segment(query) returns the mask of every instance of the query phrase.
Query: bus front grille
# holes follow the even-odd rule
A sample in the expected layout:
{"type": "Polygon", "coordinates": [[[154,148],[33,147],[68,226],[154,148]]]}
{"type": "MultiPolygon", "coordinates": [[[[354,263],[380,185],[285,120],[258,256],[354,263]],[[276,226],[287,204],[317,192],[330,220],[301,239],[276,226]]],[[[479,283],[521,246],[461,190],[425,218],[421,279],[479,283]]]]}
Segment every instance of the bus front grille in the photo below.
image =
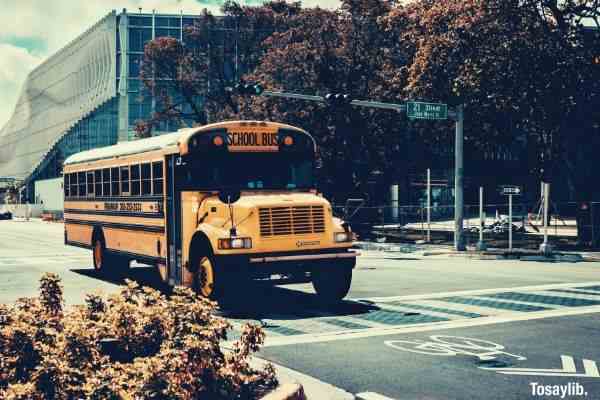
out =
{"type": "Polygon", "coordinates": [[[259,208],[260,230],[261,236],[266,237],[288,235],[295,235],[321,233],[325,232],[324,206],[293,206],[291,207],[269,207],[259,208]]]}

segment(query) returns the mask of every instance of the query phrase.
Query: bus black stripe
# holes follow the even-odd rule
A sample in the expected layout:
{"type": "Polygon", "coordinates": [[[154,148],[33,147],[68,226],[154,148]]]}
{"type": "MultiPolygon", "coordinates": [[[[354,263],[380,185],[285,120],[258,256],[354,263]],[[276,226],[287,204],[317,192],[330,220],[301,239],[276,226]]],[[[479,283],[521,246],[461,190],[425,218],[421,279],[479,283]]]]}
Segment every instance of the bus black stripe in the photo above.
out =
{"type": "Polygon", "coordinates": [[[164,196],[120,196],[98,197],[73,197],[67,196],[64,201],[81,202],[159,202],[164,201],[164,196]]]}
{"type": "Polygon", "coordinates": [[[161,219],[165,217],[162,211],[157,213],[145,212],[133,212],[121,211],[99,210],[70,209],[65,209],[63,213],[78,214],[100,215],[111,216],[136,217],[143,218],[152,218],[161,219]]]}
{"type": "Polygon", "coordinates": [[[133,224],[113,223],[109,222],[97,221],[84,220],[74,219],[65,219],[65,224],[76,224],[94,226],[100,226],[108,228],[131,230],[138,231],[151,232],[164,233],[164,226],[153,226],[133,224]]]}

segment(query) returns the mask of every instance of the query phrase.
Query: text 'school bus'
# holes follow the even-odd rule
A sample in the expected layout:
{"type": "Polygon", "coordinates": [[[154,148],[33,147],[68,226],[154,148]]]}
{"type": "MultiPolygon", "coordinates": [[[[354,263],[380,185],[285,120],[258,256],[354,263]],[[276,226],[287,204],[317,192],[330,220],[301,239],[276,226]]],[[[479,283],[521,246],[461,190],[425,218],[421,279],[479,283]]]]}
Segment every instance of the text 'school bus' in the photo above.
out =
{"type": "Polygon", "coordinates": [[[249,121],[233,121],[180,130],[173,133],[78,153],[68,158],[64,164],[65,214],[65,244],[93,249],[93,265],[101,273],[121,273],[127,269],[131,260],[156,266],[163,280],[169,284],[193,287],[204,296],[218,298],[239,291],[248,279],[267,279],[277,276],[280,281],[312,281],[318,295],[328,302],[342,299],[349,290],[357,253],[350,250],[354,236],[347,224],[332,215],[332,205],[313,189],[313,175],[316,147],[314,139],[304,130],[280,123],[249,121]]]}

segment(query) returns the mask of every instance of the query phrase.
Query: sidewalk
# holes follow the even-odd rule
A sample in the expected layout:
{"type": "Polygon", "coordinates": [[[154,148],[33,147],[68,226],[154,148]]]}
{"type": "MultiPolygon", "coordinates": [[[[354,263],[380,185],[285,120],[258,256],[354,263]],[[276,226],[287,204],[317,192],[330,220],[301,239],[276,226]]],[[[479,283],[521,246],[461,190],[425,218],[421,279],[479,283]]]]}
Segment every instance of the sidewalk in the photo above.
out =
{"type": "Polygon", "coordinates": [[[544,256],[538,250],[520,249],[514,249],[510,252],[504,248],[493,248],[483,251],[478,251],[473,247],[469,247],[466,251],[462,252],[457,251],[451,246],[446,245],[426,244],[380,243],[372,242],[355,242],[355,248],[362,250],[363,256],[370,257],[376,257],[383,253],[395,253],[410,254],[411,257],[417,257],[421,258],[428,257],[442,258],[451,257],[461,257],[484,260],[512,260],[531,261],[554,262],[580,262],[584,261],[593,262],[600,262],[600,252],[578,251],[555,251],[552,256],[544,256]]]}

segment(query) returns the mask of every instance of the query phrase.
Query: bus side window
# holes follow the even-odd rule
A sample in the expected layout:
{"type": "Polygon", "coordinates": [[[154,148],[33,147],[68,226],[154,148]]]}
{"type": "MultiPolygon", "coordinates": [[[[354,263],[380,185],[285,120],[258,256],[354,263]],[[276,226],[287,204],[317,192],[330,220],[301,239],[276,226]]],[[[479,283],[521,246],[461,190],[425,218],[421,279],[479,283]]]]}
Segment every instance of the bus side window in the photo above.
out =
{"type": "Polygon", "coordinates": [[[77,175],[76,173],[72,173],[71,172],[69,180],[70,190],[70,196],[73,197],[77,197],[78,193],[77,179],[77,175]]]}
{"type": "Polygon", "coordinates": [[[100,170],[95,170],[94,173],[95,188],[94,192],[96,197],[101,197],[102,195],[102,171],[100,170]]]}
{"type": "Polygon", "coordinates": [[[69,188],[70,190],[69,182],[70,174],[65,174],[63,175],[64,183],[63,181],[64,197],[65,199],[69,197],[69,188]]]}
{"type": "Polygon", "coordinates": [[[124,195],[129,195],[130,190],[129,171],[129,166],[123,166],[121,167],[120,167],[121,189],[121,194],[124,195]]]}
{"type": "Polygon", "coordinates": [[[152,166],[153,193],[155,195],[163,195],[163,161],[153,162],[152,166]]]}
{"type": "Polygon", "coordinates": [[[84,172],[79,172],[78,175],[78,193],[79,197],[86,197],[87,192],[86,189],[86,173],[84,172]]]}
{"type": "Polygon", "coordinates": [[[102,178],[103,196],[107,197],[111,195],[110,186],[110,169],[106,168],[102,170],[102,178]]]}
{"type": "Polygon", "coordinates": [[[131,165],[130,169],[131,187],[131,195],[134,196],[139,196],[140,194],[140,165],[138,164],[134,164],[136,165],[131,165]]]}
{"type": "Polygon", "coordinates": [[[88,196],[94,196],[94,175],[93,171],[89,171],[88,173],[87,171],[87,192],[88,196]]]}
{"type": "Polygon", "coordinates": [[[152,188],[151,171],[151,167],[150,163],[145,163],[141,165],[141,194],[144,195],[151,195],[152,193],[152,188]]]}
{"type": "Polygon", "coordinates": [[[116,168],[111,168],[111,195],[114,196],[119,196],[120,194],[119,173],[119,169],[118,167],[116,168]]]}

